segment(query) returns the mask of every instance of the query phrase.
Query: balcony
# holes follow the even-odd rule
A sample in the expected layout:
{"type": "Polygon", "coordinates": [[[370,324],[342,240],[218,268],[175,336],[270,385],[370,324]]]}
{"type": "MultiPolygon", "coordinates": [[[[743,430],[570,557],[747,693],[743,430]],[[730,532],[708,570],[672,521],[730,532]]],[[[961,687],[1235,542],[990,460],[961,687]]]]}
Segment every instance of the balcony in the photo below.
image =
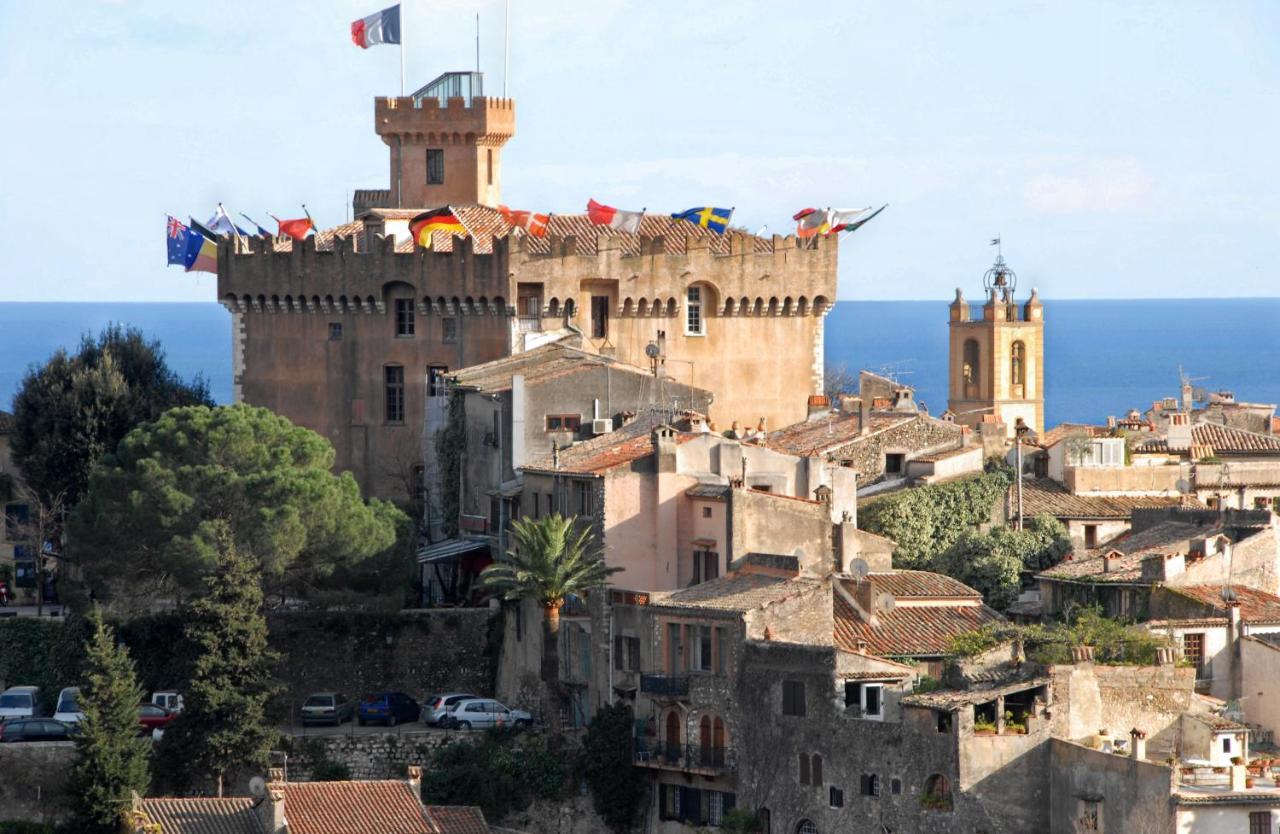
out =
{"type": "Polygon", "coordinates": [[[640,676],[640,692],[648,695],[673,698],[687,698],[689,691],[689,675],[680,675],[644,674],[640,676]]]}
{"type": "Polygon", "coordinates": [[[651,738],[635,738],[634,764],[639,767],[695,773],[710,776],[734,772],[736,768],[736,758],[732,747],[671,743],[651,738]]]}

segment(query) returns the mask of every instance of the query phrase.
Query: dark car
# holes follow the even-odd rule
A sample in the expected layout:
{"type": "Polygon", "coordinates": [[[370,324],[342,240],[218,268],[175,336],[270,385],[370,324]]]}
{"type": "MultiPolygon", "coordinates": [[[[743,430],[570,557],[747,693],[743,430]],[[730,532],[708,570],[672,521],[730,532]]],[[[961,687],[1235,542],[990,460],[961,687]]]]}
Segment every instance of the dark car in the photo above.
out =
{"type": "Polygon", "coordinates": [[[141,704],[138,708],[138,718],[141,732],[151,732],[158,729],[162,730],[173,720],[177,717],[177,713],[154,704],[141,704]]]}
{"type": "Polygon", "coordinates": [[[12,718],[0,724],[0,742],[9,743],[47,741],[70,741],[76,732],[74,725],[46,718],[12,718]]]}
{"type": "Polygon", "coordinates": [[[416,700],[404,693],[398,692],[376,692],[367,694],[362,698],[357,711],[358,723],[362,726],[370,722],[381,722],[388,726],[394,726],[402,721],[414,722],[418,720],[420,712],[419,705],[416,700]]]}
{"type": "Polygon", "coordinates": [[[355,709],[354,703],[340,693],[330,692],[310,694],[301,709],[301,721],[304,726],[310,724],[331,724],[337,726],[346,721],[350,721],[354,717],[355,709]]]}

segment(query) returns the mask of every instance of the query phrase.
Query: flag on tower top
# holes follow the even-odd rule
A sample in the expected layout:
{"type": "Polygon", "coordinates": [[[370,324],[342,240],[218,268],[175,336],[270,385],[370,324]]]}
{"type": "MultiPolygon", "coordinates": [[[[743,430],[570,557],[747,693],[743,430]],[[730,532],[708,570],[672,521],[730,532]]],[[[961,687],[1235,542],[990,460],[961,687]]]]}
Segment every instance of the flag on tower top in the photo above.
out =
{"type": "Polygon", "coordinates": [[[355,21],[351,25],[351,37],[356,46],[363,48],[379,44],[401,44],[400,13],[400,5],[398,4],[374,14],[355,21]]]}
{"type": "Polygon", "coordinates": [[[424,212],[414,217],[409,223],[409,230],[416,244],[425,249],[433,249],[433,236],[435,232],[443,232],[453,235],[467,235],[467,229],[448,206],[424,212]]]}
{"type": "Polygon", "coordinates": [[[313,223],[309,216],[304,218],[282,220],[274,215],[268,214],[278,223],[279,229],[279,236],[287,236],[300,241],[305,238],[308,232],[314,229],[313,223]]]}
{"type": "Polygon", "coordinates": [[[187,272],[196,271],[217,272],[217,247],[214,241],[194,229],[183,224],[175,217],[169,216],[167,222],[167,259],[169,265],[182,265],[187,272]]]}
{"type": "Polygon", "coordinates": [[[521,210],[513,210],[504,205],[499,205],[498,210],[510,226],[520,228],[533,237],[545,237],[550,219],[550,215],[521,210]]]}
{"type": "Polygon", "coordinates": [[[719,234],[724,234],[727,229],[733,212],[733,208],[727,209],[707,206],[692,208],[680,213],[672,213],[672,218],[685,220],[719,234]]]}
{"type": "Polygon", "coordinates": [[[643,210],[639,212],[625,211],[599,203],[590,198],[587,209],[588,218],[593,225],[605,225],[623,232],[638,233],[643,214],[643,210]]]}

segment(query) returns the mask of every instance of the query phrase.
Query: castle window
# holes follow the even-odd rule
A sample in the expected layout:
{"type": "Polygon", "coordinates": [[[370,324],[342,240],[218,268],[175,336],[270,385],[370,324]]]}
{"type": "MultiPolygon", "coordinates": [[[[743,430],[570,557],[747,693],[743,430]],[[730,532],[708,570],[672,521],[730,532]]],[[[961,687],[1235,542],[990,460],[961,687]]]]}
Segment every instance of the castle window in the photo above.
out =
{"type": "Polygon", "coordinates": [[[442,342],[448,344],[456,343],[458,338],[458,321],[456,317],[443,317],[441,321],[442,342]]]}
{"type": "Polygon", "coordinates": [[[686,317],[686,335],[703,335],[702,302],[701,288],[696,286],[688,287],[687,294],[686,317]]]}
{"type": "Polygon", "coordinates": [[[807,819],[802,819],[796,829],[796,834],[819,834],[819,830],[813,822],[807,819]]]}
{"type": "Polygon", "coordinates": [[[881,792],[880,781],[878,775],[874,774],[862,774],[860,778],[860,794],[864,796],[880,796],[881,792]]]}
{"type": "Polygon", "coordinates": [[[1011,384],[1019,386],[1025,384],[1025,344],[1021,341],[1016,341],[1012,344],[1010,364],[1011,376],[1011,384]]]}
{"type": "Polygon", "coordinates": [[[493,149],[487,149],[487,184],[491,186],[493,185],[493,149]]]}
{"type": "Polygon", "coordinates": [[[806,712],[804,681],[783,680],[782,685],[782,715],[804,717],[806,712]]]}
{"type": "Polygon", "coordinates": [[[415,320],[414,301],[410,299],[395,299],[395,336],[402,338],[412,338],[415,334],[415,320]]]}
{"type": "Polygon", "coordinates": [[[427,370],[428,390],[429,396],[433,397],[444,396],[446,393],[446,387],[445,378],[448,373],[448,367],[443,365],[429,365],[427,370]]]}
{"type": "Polygon", "coordinates": [[[829,805],[833,808],[841,808],[844,804],[844,800],[843,791],[835,786],[831,786],[829,789],[829,805]]]}
{"type": "Polygon", "coordinates": [[[591,300],[591,316],[592,338],[597,339],[607,339],[608,329],[609,297],[592,295],[591,300]]]}
{"type": "Polygon", "coordinates": [[[811,783],[810,770],[810,762],[808,754],[804,753],[799,753],[799,783],[803,785],[807,785],[811,783]]]}
{"type": "Polygon", "coordinates": [[[384,367],[385,421],[389,423],[402,423],[405,418],[405,379],[403,366],[392,365],[384,367]]]}
{"type": "Polygon", "coordinates": [[[343,324],[340,322],[329,322],[329,341],[341,341],[343,337],[343,324]]]}
{"type": "Polygon", "coordinates": [[[940,774],[936,774],[929,777],[926,782],[923,800],[924,806],[935,810],[948,811],[953,810],[951,789],[948,780],[940,774]]]}
{"type": "Polygon", "coordinates": [[[426,181],[428,185],[439,185],[444,183],[444,153],[443,149],[426,149],[426,181]]]}

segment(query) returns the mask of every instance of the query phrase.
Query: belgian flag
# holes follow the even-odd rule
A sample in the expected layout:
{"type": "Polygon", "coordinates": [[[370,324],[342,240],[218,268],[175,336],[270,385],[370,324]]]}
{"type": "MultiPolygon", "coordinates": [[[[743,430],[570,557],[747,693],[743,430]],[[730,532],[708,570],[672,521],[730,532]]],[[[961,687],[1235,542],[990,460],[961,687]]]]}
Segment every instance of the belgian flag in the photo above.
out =
{"type": "Polygon", "coordinates": [[[452,211],[450,207],[446,206],[438,209],[429,210],[414,217],[409,224],[409,230],[417,246],[426,249],[432,249],[432,237],[434,232],[445,232],[450,234],[463,235],[468,234],[466,228],[452,211]]]}

